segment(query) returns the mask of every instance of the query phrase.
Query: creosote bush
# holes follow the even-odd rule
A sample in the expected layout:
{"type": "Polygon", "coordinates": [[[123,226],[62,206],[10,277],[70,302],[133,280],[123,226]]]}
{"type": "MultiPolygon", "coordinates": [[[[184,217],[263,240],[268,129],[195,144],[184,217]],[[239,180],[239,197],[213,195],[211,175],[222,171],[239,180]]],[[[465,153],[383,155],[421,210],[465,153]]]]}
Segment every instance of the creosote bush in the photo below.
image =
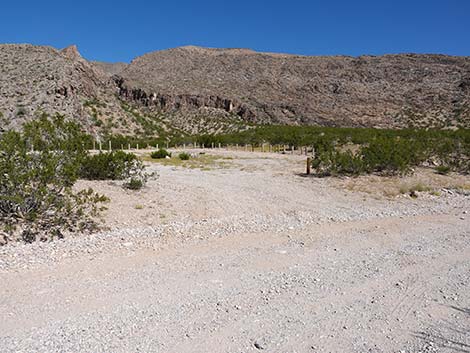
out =
{"type": "Polygon", "coordinates": [[[316,158],[311,165],[316,169],[316,175],[353,175],[373,173],[382,175],[410,173],[416,166],[426,166],[438,164],[448,166],[452,171],[464,174],[470,174],[470,129],[445,130],[433,129],[414,129],[339,128],[335,127],[264,125],[250,128],[244,131],[222,135],[203,135],[195,137],[182,138],[181,143],[188,143],[195,139],[199,143],[203,143],[207,146],[222,144],[250,144],[254,146],[260,146],[264,143],[269,143],[282,150],[283,146],[292,147],[307,146],[314,149],[316,158]],[[348,153],[343,150],[350,146],[354,146],[354,152],[348,153]]]}
{"type": "Polygon", "coordinates": [[[190,158],[190,154],[185,152],[183,152],[179,154],[179,159],[182,160],[189,160],[190,158]]]}
{"type": "Polygon", "coordinates": [[[158,149],[160,150],[151,153],[151,158],[154,159],[162,159],[167,157],[171,157],[171,153],[170,153],[165,149],[158,149]]]}
{"type": "Polygon", "coordinates": [[[141,189],[144,185],[143,181],[140,179],[135,178],[131,178],[128,182],[125,183],[125,187],[131,190],[137,190],[141,189]]]}
{"type": "Polygon", "coordinates": [[[83,146],[86,139],[76,124],[66,121],[63,116],[57,115],[51,119],[44,115],[40,119],[26,124],[22,132],[8,131],[0,135],[0,173],[1,177],[0,190],[0,228],[3,228],[1,243],[17,240],[32,242],[36,240],[50,240],[54,238],[61,238],[68,232],[96,230],[97,224],[94,219],[104,208],[101,204],[108,199],[90,189],[77,192],[72,191],[72,187],[78,177],[81,164],[87,153],[83,146]]]}
{"type": "Polygon", "coordinates": [[[453,170],[463,173],[469,173],[470,157],[470,150],[462,148],[455,148],[450,151],[447,140],[433,143],[420,139],[382,136],[372,139],[367,143],[360,145],[356,152],[347,151],[342,153],[337,146],[329,149],[320,149],[312,161],[312,166],[318,176],[339,175],[346,175],[355,176],[363,174],[392,175],[405,175],[412,172],[413,168],[427,163],[429,165],[431,161],[440,160],[444,164],[436,168],[437,173],[445,174],[453,170]]]}
{"type": "Polygon", "coordinates": [[[449,166],[442,165],[435,167],[436,172],[441,175],[445,175],[449,174],[449,173],[451,169],[449,166]]]}
{"type": "Polygon", "coordinates": [[[109,199],[89,189],[76,192],[72,188],[78,178],[124,180],[123,186],[135,190],[142,188],[151,174],[145,173],[143,163],[133,154],[117,151],[90,156],[85,146],[89,146],[91,141],[90,137],[82,133],[78,125],[67,121],[61,114],[50,118],[44,113],[40,118],[25,125],[21,132],[11,131],[3,132],[0,136],[0,245],[12,241],[22,240],[26,242],[43,241],[62,238],[68,233],[90,231],[98,229],[97,216],[105,209],[104,204],[109,199]]]}
{"type": "Polygon", "coordinates": [[[342,152],[334,150],[330,150],[317,154],[316,158],[312,162],[312,166],[316,171],[318,176],[343,175],[359,175],[364,170],[364,165],[361,158],[350,151],[342,152]]]}
{"type": "Polygon", "coordinates": [[[94,155],[88,155],[83,159],[80,171],[80,177],[91,180],[124,180],[124,187],[131,189],[139,189],[143,187],[151,175],[146,173],[143,163],[135,154],[121,151],[113,151],[109,152],[104,152],[94,155]]]}

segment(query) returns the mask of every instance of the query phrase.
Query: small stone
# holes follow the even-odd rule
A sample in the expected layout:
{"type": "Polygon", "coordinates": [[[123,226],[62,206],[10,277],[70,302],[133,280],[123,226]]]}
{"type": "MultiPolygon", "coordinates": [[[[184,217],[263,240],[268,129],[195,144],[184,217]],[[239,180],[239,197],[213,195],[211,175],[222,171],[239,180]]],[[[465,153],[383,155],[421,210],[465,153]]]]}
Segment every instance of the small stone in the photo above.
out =
{"type": "Polygon", "coordinates": [[[259,350],[263,350],[265,349],[264,345],[259,342],[260,341],[255,341],[254,343],[254,347],[259,350]]]}

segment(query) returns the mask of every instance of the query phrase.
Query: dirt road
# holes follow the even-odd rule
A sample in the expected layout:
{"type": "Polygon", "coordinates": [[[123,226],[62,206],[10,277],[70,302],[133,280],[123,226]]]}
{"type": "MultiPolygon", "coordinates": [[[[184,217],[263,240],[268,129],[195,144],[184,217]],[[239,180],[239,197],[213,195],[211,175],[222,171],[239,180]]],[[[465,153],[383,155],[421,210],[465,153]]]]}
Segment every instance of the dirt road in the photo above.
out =
{"type": "Polygon", "coordinates": [[[123,194],[119,186],[103,183],[95,185],[114,199],[106,219],[113,229],[98,235],[71,238],[51,244],[16,245],[0,248],[0,352],[399,352],[470,352],[470,215],[470,197],[457,193],[436,196],[422,195],[416,199],[403,197],[392,199],[341,189],[328,179],[303,178],[296,174],[302,166],[300,157],[230,153],[232,166],[205,170],[153,165],[161,176],[139,194],[123,194]]]}

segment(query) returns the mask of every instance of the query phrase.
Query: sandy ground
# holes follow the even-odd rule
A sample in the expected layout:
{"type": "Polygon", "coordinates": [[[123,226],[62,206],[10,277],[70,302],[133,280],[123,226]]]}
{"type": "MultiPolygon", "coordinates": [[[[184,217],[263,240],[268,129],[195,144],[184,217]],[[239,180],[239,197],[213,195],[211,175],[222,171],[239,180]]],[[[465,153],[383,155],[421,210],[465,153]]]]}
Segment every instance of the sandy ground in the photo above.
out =
{"type": "Polygon", "coordinates": [[[112,199],[104,218],[109,229],[99,234],[73,237],[49,244],[9,245],[0,250],[0,352],[400,352],[470,352],[470,197],[465,189],[469,183],[468,177],[438,177],[428,171],[419,171],[413,178],[377,180],[373,177],[354,179],[321,179],[302,176],[305,157],[297,156],[226,151],[215,151],[216,158],[193,169],[155,163],[148,166],[159,175],[139,192],[124,191],[118,183],[100,182],[81,182],[79,187],[92,186],[112,199]],[[414,198],[396,191],[418,183],[431,188],[414,198]]]}

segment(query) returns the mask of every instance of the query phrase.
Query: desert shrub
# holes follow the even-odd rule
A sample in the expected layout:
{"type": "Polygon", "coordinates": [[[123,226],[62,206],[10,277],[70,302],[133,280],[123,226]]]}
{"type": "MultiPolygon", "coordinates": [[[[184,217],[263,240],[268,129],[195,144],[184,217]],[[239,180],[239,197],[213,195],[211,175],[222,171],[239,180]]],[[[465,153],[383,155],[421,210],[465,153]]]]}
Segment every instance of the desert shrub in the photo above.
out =
{"type": "Polygon", "coordinates": [[[129,181],[125,183],[125,187],[131,190],[137,190],[141,189],[144,185],[142,179],[134,178],[130,178],[130,180],[129,181]]]}
{"type": "Polygon", "coordinates": [[[141,160],[134,154],[121,151],[111,151],[92,155],[88,155],[82,160],[80,171],[80,177],[91,180],[125,180],[124,186],[133,189],[137,185],[137,181],[140,181],[141,185],[139,188],[145,184],[150,175],[145,172],[145,168],[141,160]]]}
{"type": "Polygon", "coordinates": [[[367,146],[362,147],[360,152],[364,165],[364,170],[369,173],[373,172],[383,174],[407,174],[411,169],[411,167],[417,165],[421,158],[420,158],[418,149],[410,141],[394,138],[378,138],[374,140],[367,146]]]}
{"type": "MultiPolygon", "coordinates": [[[[239,131],[227,134],[215,134],[209,135],[173,137],[171,141],[147,137],[127,136],[111,137],[114,146],[130,143],[134,145],[159,144],[170,143],[170,145],[194,142],[203,143],[207,147],[221,143],[222,145],[249,144],[259,146],[263,143],[313,147],[317,156],[322,155],[327,159],[331,157],[343,157],[348,164],[352,159],[332,153],[337,150],[342,151],[346,145],[353,145],[355,150],[363,152],[352,153],[362,161],[362,173],[391,174],[405,174],[412,171],[415,166],[436,164],[449,166],[453,172],[470,173],[470,129],[445,130],[433,129],[390,129],[325,127],[311,126],[251,125],[239,131]]],[[[353,170],[358,163],[356,158],[353,170]]],[[[157,153],[152,158],[159,158],[157,153]]],[[[314,162],[319,164],[319,158],[314,162]]]]}
{"type": "Polygon", "coordinates": [[[405,141],[394,138],[376,138],[367,145],[362,147],[355,153],[348,150],[344,152],[339,151],[335,149],[326,151],[319,153],[312,163],[313,168],[315,168],[318,175],[358,175],[364,173],[374,173],[391,175],[396,174],[405,174],[410,171],[412,167],[418,164],[423,158],[420,153],[420,149],[409,141],[405,141]]]}
{"type": "Polygon", "coordinates": [[[401,194],[409,194],[409,196],[413,198],[417,198],[418,196],[418,192],[428,192],[432,191],[431,187],[425,185],[420,182],[417,183],[409,185],[402,185],[399,190],[401,194]]]}
{"type": "Polygon", "coordinates": [[[63,116],[58,115],[51,119],[44,115],[41,118],[26,125],[22,132],[7,131],[0,136],[0,173],[2,177],[0,185],[0,228],[3,228],[3,241],[22,240],[29,242],[63,237],[65,233],[95,229],[97,225],[93,218],[104,208],[99,205],[107,199],[103,196],[99,195],[90,189],[74,193],[71,187],[78,178],[81,161],[87,156],[83,146],[84,137],[77,125],[66,121],[63,116]]]}
{"type": "Polygon", "coordinates": [[[127,178],[130,170],[136,164],[141,164],[136,155],[131,153],[127,153],[122,151],[114,151],[110,152],[103,152],[93,155],[88,155],[83,160],[80,171],[80,176],[85,179],[94,180],[121,180],[127,178]]]}
{"type": "Polygon", "coordinates": [[[19,106],[16,113],[17,116],[23,116],[27,114],[27,113],[26,109],[22,106],[19,106]]]}
{"type": "Polygon", "coordinates": [[[342,152],[334,150],[330,150],[317,154],[316,158],[312,162],[312,166],[316,171],[317,175],[321,176],[336,175],[360,175],[363,171],[363,164],[361,156],[353,154],[351,151],[342,152]]]}
{"type": "Polygon", "coordinates": [[[446,138],[442,141],[434,146],[433,147],[432,155],[435,156],[440,163],[440,166],[445,166],[449,168],[448,172],[452,170],[466,174],[470,173],[470,144],[467,140],[462,140],[446,138]]]}
{"type": "Polygon", "coordinates": [[[435,169],[437,173],[442,175],[446,175],[450,172],[451,168],[449,166],[441,165],[439,167],[438,165],[435,169]]]}
{"type": "Polygon", "coordinates": [[[180,161],[181,160],[189,160],[190,158],[190,154],[186,153],[187,152],[183,152],[179,154],[180,161]]]}
{"type": "Polygon", "coordinates": [[[165,149],[160,149],[156,151],[151,153],[151,158],[154,159],[162,159],[167,157],[171,157],[171,153],[170,153],[165,149]]]}

